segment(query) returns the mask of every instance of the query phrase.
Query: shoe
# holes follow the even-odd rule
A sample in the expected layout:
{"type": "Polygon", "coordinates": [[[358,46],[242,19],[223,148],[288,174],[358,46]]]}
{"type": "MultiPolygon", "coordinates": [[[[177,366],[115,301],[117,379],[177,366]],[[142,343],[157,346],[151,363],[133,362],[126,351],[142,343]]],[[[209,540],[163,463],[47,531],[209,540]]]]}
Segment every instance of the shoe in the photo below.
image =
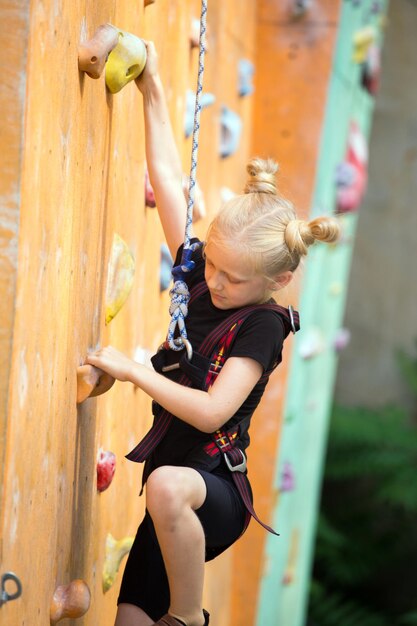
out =
{"type": "MultiPolygon", "coordinates": [[[[178,619],[167,613],[167,614],[162,617],[159,621],[155,622],[154,626],[188,626],[182,620],[178,619]]],[[[209,613],[203,608],[204,619],[205,618],[204,626],[209,626],[209,613]]]]}

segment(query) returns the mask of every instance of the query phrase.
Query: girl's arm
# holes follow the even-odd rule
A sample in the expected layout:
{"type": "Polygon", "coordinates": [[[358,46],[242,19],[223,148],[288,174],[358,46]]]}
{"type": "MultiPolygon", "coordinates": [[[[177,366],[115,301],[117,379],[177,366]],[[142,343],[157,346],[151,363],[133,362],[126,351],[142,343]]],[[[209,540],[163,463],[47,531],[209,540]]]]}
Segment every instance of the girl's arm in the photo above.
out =
{"type": "Polygon", "coordinates": [[[147,49],[147,60],[145,68],[141,75],[136,79],[136,83],[143,96],[146,156],[149,176],[154,192],[157,207],[169,249],[174,259],[184,237],[187,206],[182,187],[182,169],[180,157],[176,146],[163,87],[158,72],[158,63],[155,48],[153,42],[145,42],[147,49]]]}
{"type": "Polygon", "coordinates": [[[113,348],[108,346],[87,357],[87,362],[107,372],[116,379],[123,381],[129,381],[138,386],[164,408],[177,417],[201,431],[209,433],[213,432],[225,424],[236,412],[246,399],[262,375],[263,371],[262,366],[256,361],[250,358],[240,357],[230,357],[226,362],[212,387],[207,392],[183,386],[144,366],[133,361],[113,348]]]}

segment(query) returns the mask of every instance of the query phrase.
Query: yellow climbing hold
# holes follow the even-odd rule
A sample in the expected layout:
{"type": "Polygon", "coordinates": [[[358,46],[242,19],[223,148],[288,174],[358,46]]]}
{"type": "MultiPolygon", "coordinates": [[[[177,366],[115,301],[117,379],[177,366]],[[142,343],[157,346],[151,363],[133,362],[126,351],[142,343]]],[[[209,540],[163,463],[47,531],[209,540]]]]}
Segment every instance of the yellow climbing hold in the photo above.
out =
{"type": "Polygon", "coordinates": [[[133,537],[127,537],[120,540],[115,540],[109,532],[106,539],[105,558],[102,583],[103,591],[105,594],[112,586],[116,578],[120,564],[124,556],[130,552],[134,539],[133,537]]]}
{"type": "Polygon", "coordinates": [[[292,529],[290,544],[288,558],[283,577],[282,582],[283,585],[289,585],[293,583],[295,579],[299,549],[300,539],[300,533],[299,529],[292,529]]]}
{"type": "Polygon", "coordinates": [[[135,269],[135,264],[133,256],[125,241],[116,233],[115,233],[109,262],[107,280],[105,300],[105,323],[108,324],[116,315],[122,307],[126,300],[131,290],[133,284],[135,269]]]}
{"type": "Polygon", "coordinates": [[[133,80],[139,76],[145,67],[147,55],[145,45],[142,39],[125,31],[119,29],[119,40],[117,45],[110,53],[108,57],[105,69],[105,76],[106,84],[111,93],[117,93],[129,82],[133,80]]]}
{"type": "Polygon", "coordinates": [[[367,26],[357,31],[354,35],[353,42],[354,45],[353,60],[356,63],[364,63],[366,59],[368,51],[371,45],[376,41],[377,33],[373,26],[367,26]]]}

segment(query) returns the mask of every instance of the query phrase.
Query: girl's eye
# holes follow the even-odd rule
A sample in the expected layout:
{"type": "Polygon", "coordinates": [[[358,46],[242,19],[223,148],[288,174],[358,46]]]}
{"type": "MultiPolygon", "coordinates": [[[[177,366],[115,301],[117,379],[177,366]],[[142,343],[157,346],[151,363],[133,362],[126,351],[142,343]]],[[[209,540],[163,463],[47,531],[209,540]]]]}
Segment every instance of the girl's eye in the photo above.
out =
{"type": "Polygon", "coordinates": [[[243,281],[236,279],[232,279],[230,278],[228,279],[231,284],[241,284],[243,281]]]}

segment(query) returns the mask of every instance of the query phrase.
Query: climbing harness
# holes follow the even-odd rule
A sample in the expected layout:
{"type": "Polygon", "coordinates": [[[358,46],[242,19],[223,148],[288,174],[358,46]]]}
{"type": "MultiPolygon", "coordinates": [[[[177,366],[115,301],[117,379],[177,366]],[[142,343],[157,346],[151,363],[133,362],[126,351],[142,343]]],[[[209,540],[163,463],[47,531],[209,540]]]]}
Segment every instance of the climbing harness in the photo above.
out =
{"type": "Polygon", "coordinates": [[[192,141],[191,165],[189,181],[187,212],[184,243],[180,265],[172,269],[174,284],[170,291],[171,303],[169,310],[171,318],[166,339],[170,348],[175,351],[179,351],[186,347],[190,359],[192,355],[192,347],[187,338],[187,332],[185,324],[185,319],[188,313],[188,305],[190,296],[187,284],[184,280],[185,274],[193,269],[195,265],[191,258],[192,254],[201,244],[197,243],[191,244],[191,234],[196,181],[196,176],[199,132],[200,128],[201,96],[202,91],[204,68],[204,58],[206,46],[206,32],[207,0],[202,0],[201,8],[199,50],[199,63],[194,118],[194,125],[192,141]],[[179,336],[175,338],[175,333],[178,328],[179,336]]]}
{"type": "MultiPolygon", "coordinates": [[[[223,367],[242,324],[253,313],[261,309],[271,310],[278,313],[284,326],[285,338],[291,330],[294,334],[299,328],[298,313],[291,308],[287,309],[276,304],[249,305],[233,312],[208,334],[197,351],[193,353],[192,362],[185,353],[180,360],[180,367],[183,372],[178,382],[184,386],[194,386],[206,391],[211,387],[223,367]]],[[[266,529],[273,534],[278,534],[259,519],[253,507],[250,488],[246,473],[246,455],[237,445],[242,434],[249,426],[248,418],[244,418],[242,421],[228,429],[226,425],[211,435],[212,440],[203,447],[202,454],[213,457],[221,453],[247,510],[248,514],[246,527],[251,516],[266,529]]],[[[162,440],[167,432],[174,416],[154,402],[154,424],[137,446],[126,457],[129,461],[144,462],[162,440]]],[[[204,280],[191,289],[190,303],[207,292],[208,288],[204,280]]],[[[156,371],[164,371],[164,365],[166,350],[161,350],[153,357],[152,362],[156,371]]],[[[278,364],[278,360],[271,369],[263,374],[259,382],[266,382],[273,370],[278,364]]],[[[143,475],[143,485],[147,480],[149,468],[143,475]]]]}

